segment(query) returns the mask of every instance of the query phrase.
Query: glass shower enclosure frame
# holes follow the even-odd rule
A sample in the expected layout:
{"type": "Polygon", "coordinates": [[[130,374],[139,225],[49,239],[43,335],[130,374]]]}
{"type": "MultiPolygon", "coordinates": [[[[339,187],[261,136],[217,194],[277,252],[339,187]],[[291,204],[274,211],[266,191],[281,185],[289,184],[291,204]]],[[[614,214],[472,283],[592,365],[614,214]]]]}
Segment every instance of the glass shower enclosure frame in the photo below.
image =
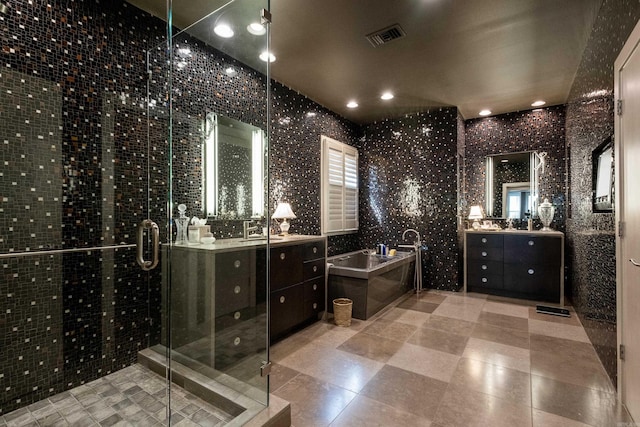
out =
{"type": "Polygon", "coordinates": [[[155,343],[141,354],[146,364],[167,377],[168,392],[167,407],[169,421],[175,385],[204,399],[232,418],[231,424],[244,424],[269,404],[268,371],[269,357],[268,316],[268,233],[261,235],[267,225],[269,137],[269,62],[260,59],[260,55],[269,51],[269,0],[238,0],[223,2],[208,14],[178,31],[174,16],[184,16],[188,6],[181,10],[169,0],[167,4],[167,42],[148,52],[148,76],[149,140],[155,151],[149,153],[149,193],[151,206],[157,205],[156,213],[166,211],[166,224],[159,223],[162,309],[156,314],[161,326],[155,343]],[[156,158],[169,160],[166,167],[154,162],[156,158]],[[151,141],[165,141],[161,148],[151,141]],[[252,235],[260,238],[248,239],[247,228],[252,235]]]}

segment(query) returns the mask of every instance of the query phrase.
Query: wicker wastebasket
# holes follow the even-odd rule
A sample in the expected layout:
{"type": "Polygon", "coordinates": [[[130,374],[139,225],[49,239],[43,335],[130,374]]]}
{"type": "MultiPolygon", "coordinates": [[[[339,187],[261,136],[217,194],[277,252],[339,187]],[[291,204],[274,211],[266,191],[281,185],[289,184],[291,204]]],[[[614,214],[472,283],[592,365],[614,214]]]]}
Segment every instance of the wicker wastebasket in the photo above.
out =
{"type": "Polygon", "coordinates": [[[341,326],[348,327],[351,323],[352,309],[353,303],[351,299],[345,298],[338,298],[333,300],[334,321],[336,325],[341,326]]]}

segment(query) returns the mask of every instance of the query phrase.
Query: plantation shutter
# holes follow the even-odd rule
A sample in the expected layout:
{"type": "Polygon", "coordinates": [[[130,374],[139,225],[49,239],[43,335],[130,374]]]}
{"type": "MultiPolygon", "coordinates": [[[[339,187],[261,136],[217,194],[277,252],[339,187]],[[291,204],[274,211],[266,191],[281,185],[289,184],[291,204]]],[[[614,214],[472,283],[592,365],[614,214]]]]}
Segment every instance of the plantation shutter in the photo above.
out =
{"type": "Polygon", "coordinates": [[[321,136],[322,150],[322,171],[321,190],[322,234],[336,234],[354,231],[358,230],[358,154],[355,148],[327,137],[321,136]]]}

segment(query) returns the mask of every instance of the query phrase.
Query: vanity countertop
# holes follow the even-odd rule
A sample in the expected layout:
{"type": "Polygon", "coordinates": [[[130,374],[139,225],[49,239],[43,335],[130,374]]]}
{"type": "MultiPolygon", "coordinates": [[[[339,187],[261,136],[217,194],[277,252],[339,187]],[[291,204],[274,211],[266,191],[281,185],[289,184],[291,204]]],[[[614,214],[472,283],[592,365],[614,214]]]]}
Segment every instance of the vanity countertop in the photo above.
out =
{"type": "Polygon", "coordinates": [[[479,229],[477,230],[465,230],[465,233],[474,234],[484,234],[488,233],[493,234],[505,234],[542,236],[564,236],[564,233],[554,230],[550,231],[532,230],[534,231],[523,230],[513,229],[515,230],[501,229],[479,229]]]}
{"type": "MultiPolygon", "coordinates": [[[[267,239],[263,237],[259,238],[250,238],[246,239],[242,238],[218,239],[214,243],[204,244],[206,243],[195,244],[173,243],[172,247],[184,250],[224,252],[242,249],[258,248],[267,246],[267,239]]],[[[276,247],[315,241],[324,240],[325,236],[311,235],[306,235],[290,234],[292,235],[282,236],[275,235],[269,237],[269,243],[271,247],[276,247]]]]}

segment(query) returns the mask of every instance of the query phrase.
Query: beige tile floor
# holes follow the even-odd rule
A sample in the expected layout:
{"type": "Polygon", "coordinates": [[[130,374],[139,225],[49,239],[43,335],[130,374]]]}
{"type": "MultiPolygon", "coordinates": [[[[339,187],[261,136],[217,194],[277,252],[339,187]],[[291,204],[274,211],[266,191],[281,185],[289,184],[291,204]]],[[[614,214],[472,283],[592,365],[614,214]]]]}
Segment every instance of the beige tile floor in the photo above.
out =
{"type": "Polygon", "coordinates": [[[368,321],[353,320],[351,327],[338,327],[329,322],[318,322],[273,346],[271,353],[272,363],[271,392],[291,402],[293,425],[297,427],[318,426],[422,426],[441,427],[460,426],[559,427],[598,426],[630,427],[634,424],[617,402],[615,390],[606,374],[575,313],[569,318],[538,314],[530,302],[479,295],[428,291],[418,297],[411,295],[398,301],[368,321]]]}

